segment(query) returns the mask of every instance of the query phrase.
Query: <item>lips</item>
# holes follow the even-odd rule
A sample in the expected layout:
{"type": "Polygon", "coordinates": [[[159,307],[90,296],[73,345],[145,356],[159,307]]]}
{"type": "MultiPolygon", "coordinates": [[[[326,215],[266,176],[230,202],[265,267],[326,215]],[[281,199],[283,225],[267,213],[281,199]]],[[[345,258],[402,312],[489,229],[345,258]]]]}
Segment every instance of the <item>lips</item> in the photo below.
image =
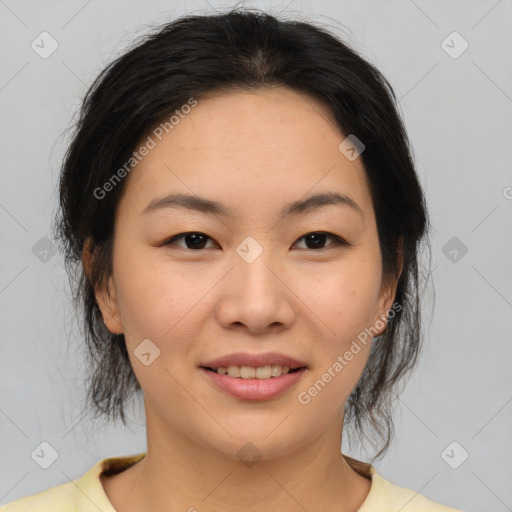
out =
{"type": "Polygon", "coordinates": [[[216,369],[220,367],[238,366],[259,367],[270,365],[289,366],[291,371],[300,368],[305,368],[308,366],[303,362],[288,355],[272,352],[267,353],[258,354],[242,353],[234,353],[212,360],[207,361],[199,365],[200,367],[208,369],[216,369]]]}
{"type": "Polygon", "coordinates": [[[262,401],[276,399],[287,392],[296,387],[307,371],[307,370],[304,368],[287,374],[276,377],[261,380],[255,379],[233,378],[226,375],[221,375],[213,371],[202,369],[200,371],[204,378],[218,390],[223,393],[244,401],[262,401]]]}

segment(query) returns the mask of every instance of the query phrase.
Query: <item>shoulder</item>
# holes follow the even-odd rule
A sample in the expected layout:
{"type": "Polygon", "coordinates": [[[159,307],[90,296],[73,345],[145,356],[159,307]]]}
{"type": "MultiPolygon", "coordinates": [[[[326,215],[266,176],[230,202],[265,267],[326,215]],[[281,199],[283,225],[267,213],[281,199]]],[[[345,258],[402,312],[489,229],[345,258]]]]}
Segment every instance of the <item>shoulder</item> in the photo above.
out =
{"type": "Polygon", "coordinates": [[[431,500],[419,492],[396,485],[381,476],[371,464],[360,461],[344,455],[345,458],[351,467],[360,474],[371,479],[371,487],[369,493],[361,506],[357,512],[466,512],[431,500]]]}
{"type": "Polygon", "coordinates": [[[74,510],[73,500],[74,492],[74,486],[72,481],[64,484],[54,487],[42,492],[21,498],[1,507],[0,512],[26,512],[30,511],[37,512],[47,511],[60,512],[74,510]]]}
{"type": "Polygon", "coordinates": [[[104,491],[100,478],[101,473],[113,474],[127,468],[145,456],[144,452],[143,454],[121,457],[115,457],[104,459],[98,462],[82,476],[77,479],[48,489],[39,493],[24,497],[0,507],[0,512],[96,512],[100,510],[104,512],[116,512],[104,491]]]}
{"type": "Polygon", "coordinates": [[[413,512],[465,512],[460,509],[456,509],[444,504],[433,501],[417,491],[396,485],[385,479],[376,472],[374,472],[373,477],[379,491],[375,498],[378,500],[380,494],[388,507],[390,511],[413,512]]]}

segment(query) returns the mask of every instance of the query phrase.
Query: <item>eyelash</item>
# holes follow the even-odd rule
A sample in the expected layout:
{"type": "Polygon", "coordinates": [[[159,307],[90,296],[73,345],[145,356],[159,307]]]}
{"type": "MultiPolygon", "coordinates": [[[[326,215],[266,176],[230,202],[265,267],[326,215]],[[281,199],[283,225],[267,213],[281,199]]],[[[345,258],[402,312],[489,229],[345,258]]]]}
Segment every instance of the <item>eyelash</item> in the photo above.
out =
{"type": "MultiPolygon", "coordinates": [[[[329,237],[335,242],[333,247],[332,245],[318,249],[308,249],[319,252],[338,246],[343,246],[348,247],[352,244],[350,244],[340,237],[331,233],[323,231],[319,231],[315,232],[311,232],[304,235],[297,240],[303,239],[308,236],[320,234],[327,235],[328,239],[329,237]]],[[[188,235],[201,235],[205,237],[209,240],[213,240],[212,238],[205,234],[201,232],[186,232],[174,236],[166,240],[163,244],[164,246],[173,245],[178,245],[174,243],[175,240],[186,237],[188,235]]],[[[204,249],[191,249],[187,247],[179,247],[186,250],[195,251],[200,251],[204,249]]]]}

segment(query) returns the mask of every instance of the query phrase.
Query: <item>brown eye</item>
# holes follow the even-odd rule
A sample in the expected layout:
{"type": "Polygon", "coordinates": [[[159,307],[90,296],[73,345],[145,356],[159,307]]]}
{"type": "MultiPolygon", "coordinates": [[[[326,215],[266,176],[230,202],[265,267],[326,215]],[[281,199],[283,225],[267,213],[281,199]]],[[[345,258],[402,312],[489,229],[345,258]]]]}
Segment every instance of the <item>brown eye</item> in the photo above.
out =
{"type": "Polygon", "coordinates": [[[332,246],[339,246],[341,245],[348,246],[349,244],[339,237],[331,233],[321,232],[314,232],[303,236],[300,240],[304,239],[307,249],[324,249],[329,248],[332,246]],[[334,244],[325,245],[328,239],[334,240],[334,244]]]}
{"type": "Polygon", "coordinates": [[[212,239],[203,233],[197,232],[190,232],[188,233],[183,233],[175,236],[167,240],[164,245],[178,245],[186,249],[197,250],[204,249],[206,245],[208,240],[212,239]],[[185,242],[185,247],[174,242],[182,238],[185,242]]]}

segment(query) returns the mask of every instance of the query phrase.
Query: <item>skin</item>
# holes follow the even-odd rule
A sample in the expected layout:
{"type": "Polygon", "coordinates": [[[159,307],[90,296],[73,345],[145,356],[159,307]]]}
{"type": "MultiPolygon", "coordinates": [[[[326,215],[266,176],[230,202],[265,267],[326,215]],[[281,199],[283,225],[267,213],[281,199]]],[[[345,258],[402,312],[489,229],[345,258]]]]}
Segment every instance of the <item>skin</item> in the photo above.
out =
{"type": "MultiPolygon", "coordinates": [[[[354,471],[340,454],[344,404],[362,374],[370,351],[370,342],[306,406],[298,402],[297,394],[309,388],[343,354],[362,331],[373,326],[392,306],[398,280],[383,278],[375,216],[365,172],[360,158],[350,162],[337,148],[345,136],[339,131],[327,107],[311,98],[285,88],[267,88],[254,91],[213,94],[199,100],[197,105],[130,173],[116,214],[112,275],[106,287],[95,294],[109,331],[124,333],[132,365],[144,392],[147,432],[147,455],[143,460],[118,475],[101,478],[106,493],[116,510],[209,511],[357,511],[369,493],[371,482],[354,471]],[[197,367],[208,360],[238,351],[257,353],[276,351],[295,357],[309,366],[298,385],[274,399],[261,402],[239,400],[212,386],[197,367]],[[162,209],[143,216],[141,212],[149,202],[170,192],[199,195],[223,203],[235,213],[231,218],[179,208],[162,209]],[[347,206],[331,205],[288,218],[278,216],[283,205],[314,193],[333,191],[348,195],[361,207],[362,216],[347,206]],[[236,253],[236,247],[250,235],[264,250],[250,265],[236,253]],[[133,352],[148,337],[162,351],[150,366],[143,365],[133,352]],[[190,249],[183,237],[165,245],[172,236],[191,231],[208,235],[205,249],[190,249]],[[248,441],[255,445],[263,457],[250,468],[235,455],[248,441]],[[344,247],[328,236],[318,250],[302,237],[318,231],[336,234],[352,245],[344,247]]],[[[89,269],[91,255],[84,249],[84,267],[89,269]]]]}

